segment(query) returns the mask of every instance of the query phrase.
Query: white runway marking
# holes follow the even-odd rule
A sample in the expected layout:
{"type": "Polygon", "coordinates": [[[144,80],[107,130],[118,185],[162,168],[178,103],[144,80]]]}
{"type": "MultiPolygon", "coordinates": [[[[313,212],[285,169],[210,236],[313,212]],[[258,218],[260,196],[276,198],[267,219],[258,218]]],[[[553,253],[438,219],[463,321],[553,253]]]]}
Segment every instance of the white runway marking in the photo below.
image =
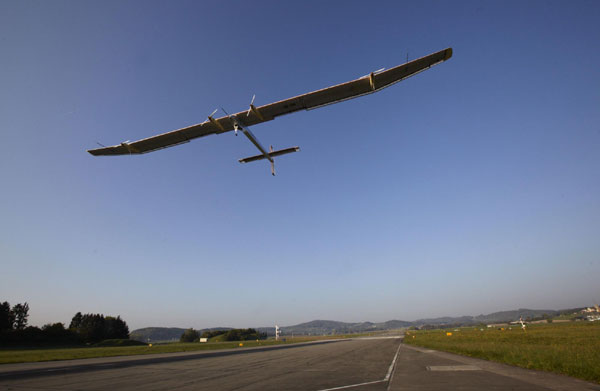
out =
{"type": "Polygon", "coordinates": [[[391,375],[397,359],[400,349],[402,345],[399,345],[399,346],[394,357],[392,362],[384,379],[384,381],[388,381],[391,375]]]}
{"type": "Polygon", "coordinates": [[[385,376],[384,379],[375,381],[361,383],[349,385],[341,386],[332,388],[317,390],[320,391],[329,391],[338,390],[356,387],[373,384],[382,383],[389,381],[394,369],[395,365],[400,349],[402,345],[401,344],[398,348],[385,376]]]}

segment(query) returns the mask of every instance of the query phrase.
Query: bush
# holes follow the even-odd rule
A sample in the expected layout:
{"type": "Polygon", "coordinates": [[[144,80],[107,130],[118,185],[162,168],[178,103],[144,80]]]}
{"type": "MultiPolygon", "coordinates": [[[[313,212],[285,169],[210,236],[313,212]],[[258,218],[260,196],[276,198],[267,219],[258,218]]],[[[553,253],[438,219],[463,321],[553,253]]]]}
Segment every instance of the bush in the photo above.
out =
{"type": "Polygon", "coordinates": [[[194,342],[198,341],[200,337],[198,332],[192,328],[185,330],[181,337],[180,338],[180,342],[194,342]]]}
{"type": "Polygon", "coordinates": [[[226,333],[228,331],[226,330],[215,330],[213,331],[206,331],[202,333],[201,337],[204,338],[212,338],[226,333]]]}
{"type": "Polygon", "coordinates": [[[264,339],[267,337],[266,333],[260,333],[252,328],[247,329],[233,329],[226,332],[224,338],[225,341],[236,341],[251,340],[264,339]]]}

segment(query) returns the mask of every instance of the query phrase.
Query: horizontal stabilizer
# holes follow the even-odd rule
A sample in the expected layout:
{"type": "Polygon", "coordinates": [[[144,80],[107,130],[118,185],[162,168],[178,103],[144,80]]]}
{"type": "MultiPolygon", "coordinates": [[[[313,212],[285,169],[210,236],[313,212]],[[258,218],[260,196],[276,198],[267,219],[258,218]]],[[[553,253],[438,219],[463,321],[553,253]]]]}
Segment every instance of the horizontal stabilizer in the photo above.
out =
{"type": "MultiPolygon", "coordinates": [[[[293,147],[292,147],[271,152],[268,154],[271,158],[291,153],[299,151],[301,149],[297,146],[293,147]]],[[[239,160],[240,163],[246,163],[259,160],[265,159],[268,157],[263,154],[259,154],[261,155],[257,155],[245,158],[239,160]]]]}

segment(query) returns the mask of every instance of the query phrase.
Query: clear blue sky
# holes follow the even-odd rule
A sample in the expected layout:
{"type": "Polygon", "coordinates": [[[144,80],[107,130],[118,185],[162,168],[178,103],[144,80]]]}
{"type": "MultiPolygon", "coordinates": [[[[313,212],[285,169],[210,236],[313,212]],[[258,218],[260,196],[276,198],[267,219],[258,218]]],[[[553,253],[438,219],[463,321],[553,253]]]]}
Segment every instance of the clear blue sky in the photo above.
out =
{"type": "Polygon", "coordinates": [[[289,325],[309,320],[378,321],[448,315],[471,315],[521,307],[554,309],[587,305],[600,300],[600,130],[600,3],[596,1],[462,2],[238,1],[190,2],[111,1],[1,1],[0,6],[0,300],[30,303],[30,323],[68,322],[76,311],[121,315],[133,329],[148,326],[202,327],[289,325]],[[272,177],[265,162],[240,165],[236,159],[257,153],[247,139],[226,133],[146,155],[94,158],[85,149],[138,139],[201,122],[218,106],[234,112],[246,109],[253,93],[259,105],[357,78],[374,70],[404,62],[452,46],[454,58],[377,94],[312,111],[296,113],[252,128],[263,143],[278,148],[299,145],[302,151],[277,160],[278,176],[272,177]]]}

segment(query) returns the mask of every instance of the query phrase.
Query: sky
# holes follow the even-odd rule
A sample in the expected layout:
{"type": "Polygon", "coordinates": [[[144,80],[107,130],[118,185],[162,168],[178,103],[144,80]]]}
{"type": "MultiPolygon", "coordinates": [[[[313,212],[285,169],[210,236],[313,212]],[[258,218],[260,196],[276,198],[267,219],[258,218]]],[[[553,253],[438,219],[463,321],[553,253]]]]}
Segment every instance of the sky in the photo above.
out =
{"type": "Polygon", "coordinates": [[[317,319],[353,322],[480,314],[520,308],[559,309],[600,303],[600,55],[599,1],[439,1],[366,3],[362,1],[3,1],[0,9],[0,301],[30,304],[29,324],[68,323],[76,312],[120,315],[131,327],[233,327],[286,326],[317,319]],[[232,112],[246,110],[254,93],[258,106],[357,78],[383,67],[389,68],[449,47],[455,52],[450,60],[375,94],[314,110],[295,113],[251,128],[262,144],[282,148],[299,145],[302,151],[276,159],[277,176],[272,177],[267,162],[239,164],[237,159],[258,153],[246,138],[231,133],[204,137],[176,147],[138,156],[92,157],[85,150],[143,138],[202,122],[217,107],[232,112]]]}

